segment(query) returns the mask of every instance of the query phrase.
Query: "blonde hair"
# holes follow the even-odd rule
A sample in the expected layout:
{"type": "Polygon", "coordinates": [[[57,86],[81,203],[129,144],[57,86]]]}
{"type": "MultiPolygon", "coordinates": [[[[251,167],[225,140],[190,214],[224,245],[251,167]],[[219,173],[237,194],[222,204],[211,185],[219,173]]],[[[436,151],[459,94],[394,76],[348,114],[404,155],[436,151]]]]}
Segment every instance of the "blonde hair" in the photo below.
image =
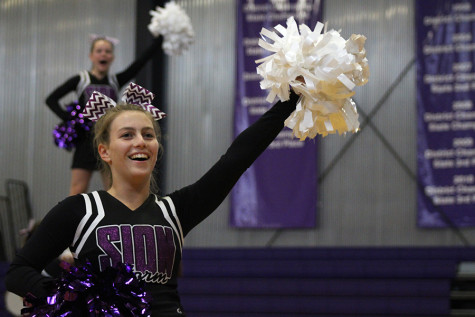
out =
{"type": "Polygon", "coordinates": [[[111,46],[112,50],[113,53],[115,51],[115,47],[114,43],[105,37],[97,37],[91,42],[90,49],[90,53],[92,53],[97,42],[102,41],[108,42],[111,46]]]}
{"type": "MultiPolygon", "coordinates": [[[[96,155],[99,156],[97,149],[100,144],[109,145],[110,141],[110,128],[113,122],[118,115],[127,111],[136,111],[144,113],[152,123],[159,146],[158,153],[158,159],[160,158],[163,152],[163,147],[161,143],[161,131],[157,122],[150,113],[138,105],[130,104],[118,104],[118,105],[107,110],[105,114],[95,123],[94,132],[94,147],[96,150],[96,155]]],[[[113,181],[110,166],[99,157],[100,166],[99,167],[104,176],[107,177],[109,183],[111,186],[113,181]]],[[[155,179],[152,174],[150,185],[150,189],[152,193],[157,193],[159,189],[155,179]]]]}

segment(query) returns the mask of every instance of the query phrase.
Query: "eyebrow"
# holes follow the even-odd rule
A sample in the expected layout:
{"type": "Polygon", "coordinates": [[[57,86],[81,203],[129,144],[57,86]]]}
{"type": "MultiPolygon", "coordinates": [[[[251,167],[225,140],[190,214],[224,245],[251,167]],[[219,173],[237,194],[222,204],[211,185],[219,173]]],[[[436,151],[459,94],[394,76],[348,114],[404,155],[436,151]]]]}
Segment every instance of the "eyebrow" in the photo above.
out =
{"type": "MultiPolygon", "coordinates": [[[[119,128],[118,132],[119,130],[119,132],[122,131],[124,131],[137,130],[133,127],[121,127],[123,128],[119,128]]],[[[145,127],[141,129],[141,131],[146,130],[154,130],[154,128],[152,127],[145,127]]]]}

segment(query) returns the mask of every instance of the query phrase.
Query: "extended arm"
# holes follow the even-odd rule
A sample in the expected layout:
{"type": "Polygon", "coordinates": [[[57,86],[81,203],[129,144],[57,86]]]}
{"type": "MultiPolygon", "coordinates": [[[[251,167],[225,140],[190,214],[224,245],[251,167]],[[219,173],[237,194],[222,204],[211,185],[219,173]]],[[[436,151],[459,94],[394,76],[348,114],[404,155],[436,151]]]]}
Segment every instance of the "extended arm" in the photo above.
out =
{"type": "Polygon", "coordinates": [[[151,45],[140,55],[140,57],[124,70],[116,75],[120,87],[121,87],[138,74],[138,73],[152,57],[156,52],[156,51],[160,46],[161,48],[162,38],[161,36],[153,41],[151,45]]]}
{"type": "Polygon", "coordinates": [[[181,211],[180,220],[185,234],[189,232],[193,227],[212,213],[222,202],[231,190],[240,177],[277,136],[284,126],[284,122],[295,108],[299,96],[292,92],[289,100],[285,102],[278,102],[260,118],[253,124],[241,133],[233,142],[227,151],[209,171],[195,183],[169,195],[177,206],[177,210],[181,211]]]}

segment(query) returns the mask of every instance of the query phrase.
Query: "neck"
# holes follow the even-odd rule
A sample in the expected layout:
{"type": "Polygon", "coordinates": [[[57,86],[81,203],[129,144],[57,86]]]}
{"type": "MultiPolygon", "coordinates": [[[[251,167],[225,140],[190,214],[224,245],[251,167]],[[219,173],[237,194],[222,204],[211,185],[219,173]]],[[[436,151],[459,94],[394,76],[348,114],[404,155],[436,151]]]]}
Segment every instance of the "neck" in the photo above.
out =
{"type": "Polygon", "coordinates": [[[89,72],[98,79],[100,80],[104,78],[107,74],[107,72],[101,72],[96,69],[93,69],[89,72]]]}
{"type": "Polygon", "coordinates": [[[140,186],[128,184],[118,186],[113,184],[107,192],[114,197],[120,201],[130,209],[135,210],[143,204],[150,194],[150,184],[145,184],[140,186]]]}

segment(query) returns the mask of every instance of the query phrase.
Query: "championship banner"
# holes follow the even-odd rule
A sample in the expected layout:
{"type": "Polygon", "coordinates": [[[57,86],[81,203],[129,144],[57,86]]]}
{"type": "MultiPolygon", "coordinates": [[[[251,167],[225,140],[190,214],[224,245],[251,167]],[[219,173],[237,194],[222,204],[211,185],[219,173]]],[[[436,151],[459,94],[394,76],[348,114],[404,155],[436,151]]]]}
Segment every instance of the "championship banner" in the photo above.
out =
{"type": "MultiPolygon", "coordinates": [[[[292,135],[292,130],[285,127],[268,148],[243,175],[233,189],[231,195],[231,208],[230,223],[232,227],[247,228],[307,228],[316,226],[317,182],[317,146],[315,140],[300,141],[292,135]]],[[[259,34],[263,27],[270,30],[278,24],[285,26],[288,18],[293,16],[298,24],[305,24],[313,29],[317,21],[321,21],[322,6],[319,0],[247,0],[239,0],[237,4],[237,69],[236,96],[234,116],[234,135],[236,136],[254,122],[273,105],[266,101],[267,91],[261,89],[259,83],[261,79],[256,70],[256,60],[268,55],[267,51],[258,46],[259,34]]]]}
{"type": "Polygon", "coordinates": [[[474,51],[475,47],[475,1],[417,0],[416,4],[417,86],[418,134],[418,179],[420,186],[418,197],[418,226],[424,227],[475,226],[475,111],[474,107],[475,91],[474,51]]]}

